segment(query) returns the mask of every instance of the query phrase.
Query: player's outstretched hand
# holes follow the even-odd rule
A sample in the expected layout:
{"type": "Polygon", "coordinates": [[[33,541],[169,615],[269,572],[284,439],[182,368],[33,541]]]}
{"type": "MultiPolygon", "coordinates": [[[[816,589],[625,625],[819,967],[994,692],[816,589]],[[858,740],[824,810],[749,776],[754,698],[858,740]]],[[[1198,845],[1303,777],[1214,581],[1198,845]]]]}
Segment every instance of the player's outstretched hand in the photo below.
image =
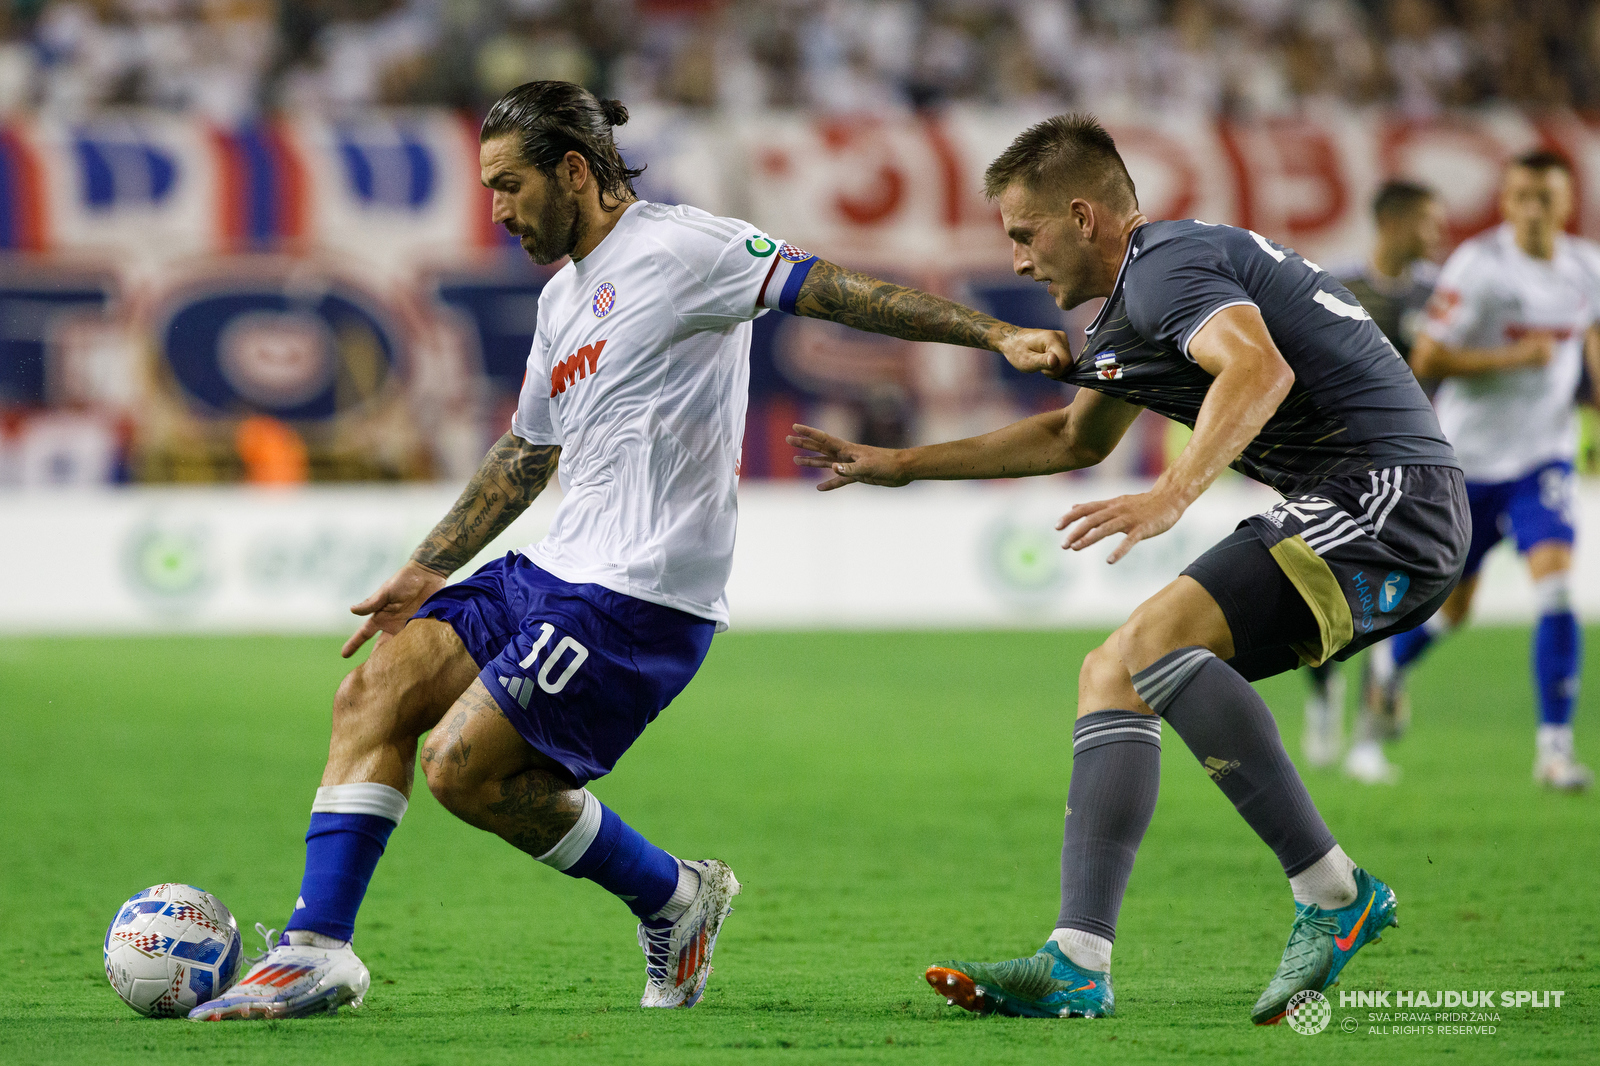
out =
{"type": "Polygon", "coordinates": [[[1073,362],[1065,333],[1060,331],[1039,329],[1019,329],[1000,343],[1000,352],[1014,368],[1025,373],[1040,372],[1049,377],[1063,378],[1070,372],[1073,362]]]}
{"type": "Polygon", "coordinates": [[[1107,559],[1108,564],[1117,562],[1138,542],[1158,535],[1170,529],[1182,515],[1184,507],[1174,500],[1155,493],[1143,493],[1081,504],[1074,507],[1057,522],[1057,530],[1069,530],[1063,547],[1076,551],[1086,548],[1113,534],[1124,533],[1124,538],[1107,559]]]}
{"type": "Polygon", "coordinates": [[[821,430],[795,423],[792,435],[786,437],[786,442],[793,447],[817,453],[813,455],[797,455],[794,460],[797,465],[821,469],[829,469],[836,475],[818,485],[819,491],[829,491],[855,482],[896,488],[913,480],[901,471],[897,451],[847,442],[821,430]]]}
{"type": "Polygon", "coordinates": [[[426,599],[446,583],[446,577],[409,560],[372,595],[349,609],[353,614],[367,616],[341,649],[342,657],[349,658],[373,636],[381,632],[392,636],[398,633],[426,599]]]}

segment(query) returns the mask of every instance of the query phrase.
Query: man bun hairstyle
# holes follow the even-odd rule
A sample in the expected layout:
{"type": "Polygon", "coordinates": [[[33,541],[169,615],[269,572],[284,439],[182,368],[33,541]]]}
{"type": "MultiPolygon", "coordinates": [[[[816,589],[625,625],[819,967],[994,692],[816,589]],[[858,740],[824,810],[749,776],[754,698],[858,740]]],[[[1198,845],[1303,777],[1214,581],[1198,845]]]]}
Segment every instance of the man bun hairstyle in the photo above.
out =
{"type": "Polygon", "coordinates": [[[1435,198],[1434,190],[1428,186],[1411,181],[1391,180],[1381,186],[1372,200],[1372,212],[1374,219],[1379,221],[1408,215],[1419,210],[1435,198]]]}
{"type": "Polygon", "coordinates": [[[985,196],[993,201],[1010,185],[1019,183],[1028,190],[1056,192],[1070,199],[1076,195],[1100,202],[1115,210],[1134,211],[1138,207],[1135,187],[1112,137],[1091,114],[1069,113],[1049,118],[1025,130],[988,166],[984,181],[985,196]]]}
{"type": "Polygon", "coordinates": [[[600,191],[602,209],[611,210],[618,202],[635,197],[632,181],[645,170],[626,166],[613,140],[613,128],[627,123],[628,111],[619,100],[600,100],[582,86],[570,82],[545,80],[526,83],[509,91],[492,106],[480,129],[480,143],[508,135],[518,136],[522,160],[550,178],[568,151],[576,151],[586,159],[600,191]],[[616,203],[607,208],[607,196],[616,203]]]}

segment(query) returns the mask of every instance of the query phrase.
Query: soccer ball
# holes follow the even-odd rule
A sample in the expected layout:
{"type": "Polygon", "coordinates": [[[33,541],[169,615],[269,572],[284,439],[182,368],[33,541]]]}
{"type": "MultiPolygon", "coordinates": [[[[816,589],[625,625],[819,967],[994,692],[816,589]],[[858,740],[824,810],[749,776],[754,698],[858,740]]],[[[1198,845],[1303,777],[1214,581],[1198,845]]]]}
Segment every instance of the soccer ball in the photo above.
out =
{"type": "Polygon", "coordinates": [[[192,885],[168,883],[139,892],[123,904],[109,926],[104,943],[105,974],[118,995],[140,1015],[160,1017],[185,1016],[193,1007],[216,997],[233,985],[240,975],[242,943],[233,915],[216,897],[192,885]]]}

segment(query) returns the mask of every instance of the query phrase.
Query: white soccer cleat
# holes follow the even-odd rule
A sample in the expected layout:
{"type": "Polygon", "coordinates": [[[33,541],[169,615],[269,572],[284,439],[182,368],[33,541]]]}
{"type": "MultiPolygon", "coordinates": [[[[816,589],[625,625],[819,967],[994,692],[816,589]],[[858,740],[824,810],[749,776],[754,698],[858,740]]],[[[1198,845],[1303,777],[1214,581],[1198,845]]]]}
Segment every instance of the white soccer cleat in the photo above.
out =
{"type": "Polygon", "coordinates": [[[1400,777],[1400,769],[1388,761],[1380,745],[1376,740],[1359,741],[1352,746],[1343,763],[1343,772],[1353,779],[1367,785],[1391,785],[1397,783],[1400,777]]]}
{"type": "Polygon", "coordinates": [[[1593,784],[1594,774],[1590,768],[1578,762],[1569,754],[1563,752],[1540,756],[1536,761],[1533,773],[1535,783],[1560,791],[1577,792],[1585,791],[1593,784]]]}
{"type": "Polygon", "coordinates": [[[741,891],[740,884],[726,864],[716,860],[681,860],[700,875],[699,888],[684,914],[669,927],[654,928],[641,923],[638,928],[638,940],[647,962],[647,981],[640,1007],[651,1008],[692,1007],[701,999],[711,970],[711,958],[722,923],[732,910],[731,899],[741,891]]]}
{"type": "Polygon", "coordinates": [[[210,1021],[234,1019],[282,1019],[335,1011],[344,1004],[358,1009],[370,985],[370,973],[349,945],[333,948],[280,943],[255,962],[247,976],[222,996],[198,1006],[188,1014],[191,1021],[210,1021]]]}
{"type": "Polygon", "coordinates": [[[1335,673],[1330,679],[1324,694],[1314,694],[1307,697],[1305,708],[1305,728],[1302,739],[1303,754],[1308,765],[1317,768],[1332,766],[1337,762],[1341,751],[1345,684],[1342,674],[1335,673]]]}

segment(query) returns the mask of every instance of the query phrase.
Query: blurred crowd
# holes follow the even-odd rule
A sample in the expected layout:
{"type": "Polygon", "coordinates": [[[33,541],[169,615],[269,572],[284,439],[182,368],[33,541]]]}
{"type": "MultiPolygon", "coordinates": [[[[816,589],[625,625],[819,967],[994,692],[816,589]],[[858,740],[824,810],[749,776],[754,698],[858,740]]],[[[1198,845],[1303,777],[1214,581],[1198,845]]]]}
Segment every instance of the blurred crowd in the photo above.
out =
{"type": "Polygon", "coordinates": [[[839,112],[909,109],[952,101],[1082,107],[1113,115],[1131,109],[1197,107],[1225,115],[1282,115],[1321,105],[1382,104],[1421,118],[1445,108],[1504,102],[1531,108],[1600,108],[1600,3],[1590,0],[711,0],[0,0],[0,113],[26,109],[67,115],[118,104],[181,109],[229,121],[264,111],[418,104],[481,108],[514,84],[543,77],[580,81],[608,96],[730,110],[800,107],[839,112]]]}

